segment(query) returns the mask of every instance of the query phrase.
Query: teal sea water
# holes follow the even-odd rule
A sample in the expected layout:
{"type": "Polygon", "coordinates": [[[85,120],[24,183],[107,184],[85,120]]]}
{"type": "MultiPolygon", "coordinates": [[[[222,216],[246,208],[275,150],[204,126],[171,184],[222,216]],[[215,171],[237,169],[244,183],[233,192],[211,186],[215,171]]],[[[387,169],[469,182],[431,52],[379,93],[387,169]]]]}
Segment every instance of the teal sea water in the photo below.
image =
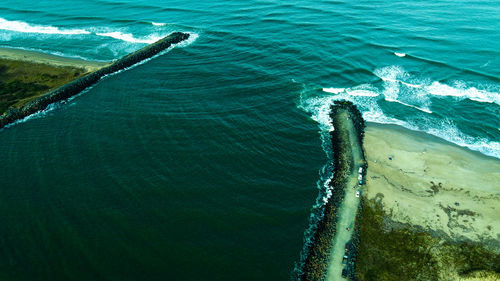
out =
{"type": "Polygon", "coordinates": [[[433,2],[383,1],[203,1],[199,3],[172,1],[2,1],[0,5],[0,45],[101,61],[114,60],[174,31],[190,32],[192,40],[142,64],[105,78],[85,93],[0,131],[0,280],[288,280],[306,247],[312,206],[320,206],[327,193],[324,186],[330,170],[331,158],[326,133],[329,129],[327,110],[333,99],[347,99],[356,102],[369,122],[396,124],[428,133],[489,156],[500,158],[500,3],[496,1],[443,1],[433,2]]]}

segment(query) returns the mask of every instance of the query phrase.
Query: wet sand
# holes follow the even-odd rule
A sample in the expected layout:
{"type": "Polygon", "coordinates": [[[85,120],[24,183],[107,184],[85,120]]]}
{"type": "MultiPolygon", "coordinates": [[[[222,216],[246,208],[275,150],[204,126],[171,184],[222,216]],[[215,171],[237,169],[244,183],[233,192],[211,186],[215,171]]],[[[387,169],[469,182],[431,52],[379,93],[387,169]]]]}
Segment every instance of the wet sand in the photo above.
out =
{"type": "Polygon", "coordinates": [[[364,146],[368,163],[367,184],[363,195],[370,199],[381,200],[385,212],[391,214],[394,221],[405,223],[444,235],[455,240],[469,240],[477,242],[483,242],[497,250],[500,248],[500,160],[463,148],[426,134],[412,131],[397,126],[369,124],[366,130],[364,146]]]}
{"type": "Polygon", "coordinates": [[[58,56],[34,51],[30,51],[10,48],[0,47],[0,58],[13,60],[20,61],[25,61],[33,63],[39,63],[52,65],[57,66],[69,66],[79,68],[84,68],[87,72],[91,72],[110,64],[112,62],[106,62],[90,61],[81,59],[58,56]]]}

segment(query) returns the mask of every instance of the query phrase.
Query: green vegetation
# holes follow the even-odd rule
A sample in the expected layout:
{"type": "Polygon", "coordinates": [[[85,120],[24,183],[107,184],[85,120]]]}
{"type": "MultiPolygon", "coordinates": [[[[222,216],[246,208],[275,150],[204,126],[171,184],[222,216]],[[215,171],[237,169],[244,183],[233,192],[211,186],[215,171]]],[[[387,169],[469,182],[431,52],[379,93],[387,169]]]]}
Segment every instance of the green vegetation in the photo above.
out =
{"type": "Polygon", "coordinates": [[[447,238],[434,235],[407,225],[394,222],[384,212],[381,205],[376,200],[370,201],[362,199],[362,203],[359,232],[360,242],[356,267],[356,274],[359,281],[370,280],[465,280],[478,275],[482,276],[481,280],[487,280],[492,276],[497,276],[500,271],[500,255],[480,244],[464,241],[451,241],[447,238]]]}
{"type": "Polygon", "coordinates": [[[55,89],[69,82],[86,74],[86,69],[67,66],[55,66],[51,65],[4,59],[0,59],[0,115],[6,112],[10,107],[19,108],[36,98],[51,90],[55,89]]]}

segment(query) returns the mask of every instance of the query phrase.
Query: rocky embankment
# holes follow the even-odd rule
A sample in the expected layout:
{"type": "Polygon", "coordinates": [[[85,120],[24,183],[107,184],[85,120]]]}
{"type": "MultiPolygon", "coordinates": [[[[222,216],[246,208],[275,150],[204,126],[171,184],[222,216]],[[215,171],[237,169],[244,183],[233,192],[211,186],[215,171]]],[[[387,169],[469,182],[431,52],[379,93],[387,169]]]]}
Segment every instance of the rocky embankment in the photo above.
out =
{"type": "Polygon", "coordinates": [[[324,280],[327,272],[333,240],[336,234],[339,209],[345,196],[345,192],[349,178],[354,167],[351,144],[349,141],[349,133],[346,127],[346,119],[341,117],[341,112],[345,113],[347,111],[349,117],[352,121],[355,132],[358,141],[357,146],[362,147],[365,124],[359,111],[353,103],[346,101],[335,101],[331,108],[331,112],[330,116],[335,129],[331,132],[331,136],[334,159],[334,175],[330,183],[332,194],[323,210],[322,217],[318,224],[307,256],[305,259],[301,274],[298,278],[300,280],[324,280]]]}
{"type": "Polygon", "coordinates": [[[166,37],[137,51],[126,56],[116,61],[110,65],[88,74],[48,93],[36,99],[19,109],[13,107],[6,113],[0,117],[0,129],[13,122],[45,109],[50,104],[66,99],[79,93],[85,89],[93,85],[97,82],[104,76],[127,68],[144,60],[154,56],[170,47],[171,45],[179,43],[189,38],[189,33],[175,32],[166,37]]]}

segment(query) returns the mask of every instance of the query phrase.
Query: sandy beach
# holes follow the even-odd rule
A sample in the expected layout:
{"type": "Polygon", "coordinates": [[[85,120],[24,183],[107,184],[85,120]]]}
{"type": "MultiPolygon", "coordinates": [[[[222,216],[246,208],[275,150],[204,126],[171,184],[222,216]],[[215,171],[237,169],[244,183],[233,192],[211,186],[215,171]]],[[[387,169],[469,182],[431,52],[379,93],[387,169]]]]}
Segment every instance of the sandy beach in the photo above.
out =
{"type": "Polygon", "coordinates": [[[421,227],[432,232],[442,234],[454,240],[468,240],[484,243],[499,251],[500,247],[500,160],[451,144],[423,133],[415,132],[396,126],[371,124],[366,128],[365,147],[368,164],[367,183],[364,193],[365,198],[380,200],[386,213],[392,214],[392,220],[421,227]]]}
{"type": "Polygon", "coordinates": [[[33,51],[1,47],[0,48],[0,58],[13,60],[20,61],[26,61],[34,63],[40,63],[52,65],[57,66],[69,66],[73,67],[84,68],[88,72],[94,71],[106,65],[110,64],[109,62],[105,62],[91,61],[75,58],[71,58],[59,56],[33,51]]]}

